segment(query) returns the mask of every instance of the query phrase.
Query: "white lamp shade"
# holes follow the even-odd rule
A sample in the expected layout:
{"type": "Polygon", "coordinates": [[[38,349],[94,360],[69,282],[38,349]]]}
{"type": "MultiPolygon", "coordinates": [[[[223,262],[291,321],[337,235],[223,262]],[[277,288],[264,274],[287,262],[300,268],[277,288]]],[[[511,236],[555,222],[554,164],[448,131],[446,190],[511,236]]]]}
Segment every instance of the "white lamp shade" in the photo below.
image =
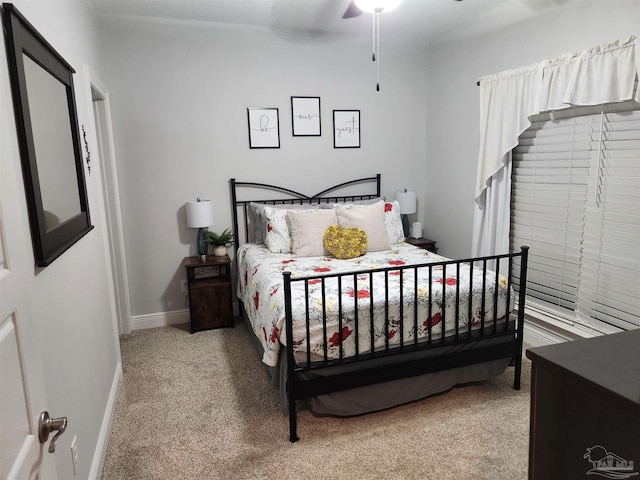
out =
{"type": "Polygon", "coordinates": [[[359,9],[365,12],[372,13],[378,9],[387,12],[392,10],[396,8],[403,0],[355,0],[355,3],[359,9]]]}
{"type": "Polygon", "coordinates": [[[213,206],[211,200],[201,200],[197,201],[188,201],[185,205],[186,209],[187,223],[188,227],[193,228],[199,228],[211,226],[213,223],[213,206]]]}
{"type": "Polygon", "coordinates": [[[416,193],[415,191],[399,190],[395,192],[395,199],[399,204],[401,214],[411,214],[416,213],[417,208],[416,193]]]}

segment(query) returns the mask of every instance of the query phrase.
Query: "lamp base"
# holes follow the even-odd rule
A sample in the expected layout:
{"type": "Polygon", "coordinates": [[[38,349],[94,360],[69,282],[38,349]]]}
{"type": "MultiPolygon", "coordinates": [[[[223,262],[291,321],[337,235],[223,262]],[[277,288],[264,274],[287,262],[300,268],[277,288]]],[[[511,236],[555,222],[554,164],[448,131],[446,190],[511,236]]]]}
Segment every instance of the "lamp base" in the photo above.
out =
{"type": "Polygon", "coordinates": [[[408,215],[406,214],[402,214],[401,217],[403,227],[404,235],[407,239],[410,235],[410,229],[408,215]]]}
{"type": "Polygon", "coordinates": [[[200,263],[205,263],[207,260],[207,255],[199,255],[199,259],[200,263]]]}
{"type": "Polygon", "coordinates": [[[206,241],[204,233],[204,229],[202,227],[198,229],[196,241],[196,252],[200,257],[201,261],[206,261],[206,256],[208,252],[208,245],[206,241]],[[202,258],[205,257],[205,260],[202,258]]]}

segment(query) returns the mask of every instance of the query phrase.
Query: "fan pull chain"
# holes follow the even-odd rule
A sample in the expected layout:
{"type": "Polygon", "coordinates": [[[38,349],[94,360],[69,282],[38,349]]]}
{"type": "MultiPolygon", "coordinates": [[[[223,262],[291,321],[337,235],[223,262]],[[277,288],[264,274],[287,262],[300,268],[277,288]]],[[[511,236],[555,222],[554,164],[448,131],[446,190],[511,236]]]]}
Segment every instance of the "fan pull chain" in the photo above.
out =
{"type": "Polygon", "coordinates": [[[372,17],[373,21],[373,48],[372,61],[376,63],[376,91],[380,91],[379,77],[380,73],[380,16],[383,10],[382,8],[376,8],[372,17]]]}
{"type": "Polygon", "coordinates": [[[376,27],[376,14],[374,11],[374,15],[372,17],[372,23],[373,21],[372,30],[373,34],[372,41],[372,61],[375,62],[376,60],[376,36],[377,38],[376,32],[377,28],[376,27]]]}
{"type": "Polygon", "coordinates": [[[377,55],[376,70],[376,81],[377,79],[376,87],[376,91],[380,91],[380,84],[379,80],[380,74],[380,15],[382,11],[381,9],[377,9],[374,16],[376,23],[376,51],[377,55]]]}

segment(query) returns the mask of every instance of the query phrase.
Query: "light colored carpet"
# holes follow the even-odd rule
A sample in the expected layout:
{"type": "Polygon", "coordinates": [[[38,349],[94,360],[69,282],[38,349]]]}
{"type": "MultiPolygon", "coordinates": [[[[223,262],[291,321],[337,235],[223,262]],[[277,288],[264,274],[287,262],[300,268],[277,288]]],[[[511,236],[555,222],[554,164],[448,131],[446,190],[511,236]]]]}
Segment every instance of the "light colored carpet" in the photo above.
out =
{"type": "Polygon", "coordinates": [[[237,327],[189,334],[185,325],[138,331],[121,337],[124,376],[102,476],[106,480],[131,479],[418,479],[422,480],[467,479],[525,479],[527,475],[529,418],[530,364],[526,358],[523,364],[522,391],[512,390],[513,368],[509,367],[503,375],[489,382],[456,388],[446,393],[386,411],[350,418],[315,417],[309,410],[298,412],[299,443],[288,442],[288,418],[280,412],[266,372],[243,324],[239,321],[237,327]]]}

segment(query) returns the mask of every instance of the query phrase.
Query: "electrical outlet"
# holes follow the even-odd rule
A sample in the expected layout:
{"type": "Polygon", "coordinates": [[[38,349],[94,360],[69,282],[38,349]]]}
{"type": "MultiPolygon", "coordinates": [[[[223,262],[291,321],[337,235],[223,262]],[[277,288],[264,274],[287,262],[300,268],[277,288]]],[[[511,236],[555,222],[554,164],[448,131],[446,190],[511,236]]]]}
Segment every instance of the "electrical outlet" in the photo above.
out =
{"type": "Polygon", "coordinates": [[[77,445],[77,436],[74,436],[71,445],[71,451],[72,459],[73,471],[75,477],[77,474],[77,470],[79,462],[78,452],[77,445]]]}
{"type": "Polygon", "coordinates": [[[181,293],[186,293],[187,291],[187,280],[181,280],[180,283],[181,293]]]}

